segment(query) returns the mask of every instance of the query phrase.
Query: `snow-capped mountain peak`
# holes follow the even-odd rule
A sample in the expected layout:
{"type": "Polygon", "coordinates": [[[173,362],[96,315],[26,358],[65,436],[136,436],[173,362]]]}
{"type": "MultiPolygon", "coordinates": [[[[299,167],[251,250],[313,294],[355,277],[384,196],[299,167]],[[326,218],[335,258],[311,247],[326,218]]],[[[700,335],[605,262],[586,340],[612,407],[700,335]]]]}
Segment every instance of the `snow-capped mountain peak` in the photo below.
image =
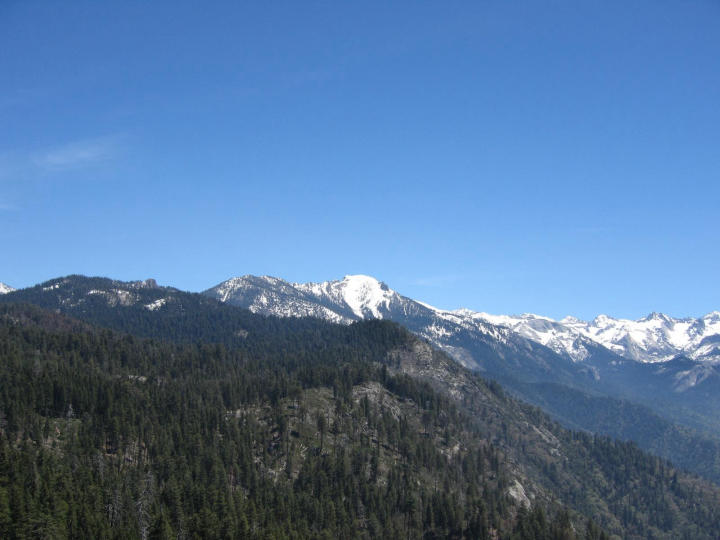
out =
{"type": "MultiPolygon", "coordinates": [[[[610,320],[615,320],[610,317],[604,314],[599,314],[593,319],[592,324],[596,325],[598,326],[607,324],[610,320]]],[[[585,324],[585,321],[578,319],[578,322],[581,323],[585,324]]]]}
{"type": "Polygon", "coordinates": [[[662,324],[667,323],[671,323],[674,319],[662,313],[656,312],[653,311],[646,316],[640,319],[636,322],[650,322],[654,321],[662,324]]]}
{"type": "Polygon", "coordinates": [[[4,283],[0,282],[0,294],[6,294],[14,291],[17,290],[9,286],[4,283]]]}
{"type": "Polygon", "coordinates": [[[341,280],[328,281],[319,283],[293,283],[288,285],[325,305],[348,315],[352,319],[376,318],[380,319],[385,318],[393,305],[398,303],[401,297],[383,282],[371,276],[360,274],[356,275],[347,275],[341,280]]]}
{"type": "Polygon", "coordinates": [[[559,321],[530,314],[514,316],[478,314],[491,323],[505,326],[526,337],[550,347],[557,352],[563,352],[575,360],[581,360],[582,350],[577,347],[577,339],[590,340],[626,358],[642,362],[664,362],[681,354],[697,360],[720,362],[720,344],[708,343],[707,339],[720,334],[720,313],[712,312],[698,319],[687,318],[677,319],[662,313],[653,312],[639,320],[619,319],[602,314],[588,322],[572,317],[566,317],[559,321]]]}
{"type": "Polygon", "coordinates": [[[386,318],[393,306],[401,302],[401,297],[384,283],[371,276],[363,275],[347,275],[341,280],[328,281],[316,283],[294,283],[270,276],[245,276],[229,279],[206,292],[224,302],[228,302],[245,307],[256,313],[284,316],[309,316],[322,318],[341,323],[349,323],[355,320],[370,318],[386,318]]]}
{"type": "Polygon", "coordinates": [[[417,332],[428,338],[448,337],[449,327],[470,329],[505,340],[508,332],[542,345],[575,362],[583,361],[600,348],[624,358],[641,362],[664,362],[681,355],[695,360],[720,362],[720,312],[715,311],[697,319],[678,319],[659,312],[653,312],[638,320],[621,319],[602,314],[589,322],[568,316],[559,321],[540,315],[529,313],[518,315],[494,315],[465,308],[450,311],[442,310],[398,294],[381,281],[368,275],[346,275],[343,279],[316,283],[291,283],[278,278],[247,276],[231,279],[206,292],[213,297],[245,307],[254,312],[282,316],[314,316],[346,324],[356,320],[371,318],[405,321],[424,319],[427,326],[417,332]]]}
{"type": "Polygon", "coordinates": [[[411,331],[446,351],[463,365],[482,369],[482,360],[475,359],[467,347],[480,347],[486,353],[499,347],[507,357],[522,358],[535,365],[539,361],[528,354],[538,346],[519,336],[511,340],[509,329],[491,324],[469,310],[453,312],[442,310],[401,295],[376,278],[365,275],[347,275],[343,279],[316,283],[293,283],[274,278],[246,276],[229,280],[207,290],[204,294],[260,314],[285,317],[315,317],[346,324],[365,319],[387,319],[401,323],[411,331]]]}
{"type": "Polygon", "coordinates": [[[348,275],[340,282],[339,287],[344,301],[358,317],[364,318],[368,312],[375,318],[382,318],[382,313],[380,308],[384,308],[385,311],[389,309],[391,301],[397,297],[397,293],[389,289],[387,285],[370,276],[362,275],[348,275]]]}

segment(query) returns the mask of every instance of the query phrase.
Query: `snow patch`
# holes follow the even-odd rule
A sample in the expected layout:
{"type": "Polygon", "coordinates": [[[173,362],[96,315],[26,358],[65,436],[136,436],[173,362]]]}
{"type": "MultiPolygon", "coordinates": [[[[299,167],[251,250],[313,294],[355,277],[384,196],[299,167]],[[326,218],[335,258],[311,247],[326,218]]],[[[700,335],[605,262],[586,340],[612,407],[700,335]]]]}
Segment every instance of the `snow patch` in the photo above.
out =
{"type": "Polygon", "coordinates": [[[155,311],[159,309],[166,304],[167,300],[166,298],[161,298],[153,302],[144,306],[147,309],[151,311],[155,311]]]}
{"type": "Polygon", "coordinates": [[[699,360],[708,360],[716,355],[713,346],[700,344],[705,338],[720,334],[720,313],[712,312],[699,319],[677,319],[664,314],[654,312],[638,320],[618,319],[602,314],[589,322],[568,316],[559,321],[532,314],[524,314],[519,316],[495,315],[484,313],[473,313],[467,309],[454,312],[463,317],[475,319],[480,318],[492,324],[503,326],[528,339],[544,345],[576,362],[585,360],[589,354],[585,340],[596,343],[625,358],[645,363],[664,362],[672,359],[681,354],[699,360]]]}
{"type": "Polygon", "coordinates": [[[351,275],[344,278],[340,285],[341,294],[344,301],[358,318],[364,318],[368,312],[373,318],[382,318],[382,314],[380,308],[388,309],[392,293],[386,286],[374,278],[364,275],[351,275]]]}
{"type": "Polygon", "coordinates": [[[6,294],[14,291],[17,290],[9,286],[4,283],[0,282],[0,294],[6,294]]]}

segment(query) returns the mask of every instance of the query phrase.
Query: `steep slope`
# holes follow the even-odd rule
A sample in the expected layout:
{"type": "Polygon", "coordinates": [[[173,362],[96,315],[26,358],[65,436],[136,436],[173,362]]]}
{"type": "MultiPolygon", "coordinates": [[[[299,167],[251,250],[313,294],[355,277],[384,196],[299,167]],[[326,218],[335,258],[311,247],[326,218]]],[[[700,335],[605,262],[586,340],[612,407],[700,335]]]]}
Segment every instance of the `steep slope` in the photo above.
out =
{"type": "MultiPolygon", "coordinates": [[[[0,428],[0,489],[13,494],[9,521],[0,520],[3,535],[78,536],[101,538],[174,537],[178,534],[219,537],[237,535],[316,537],[441,537],[474,538],[510,537],[513,531],[532,530],[546,538],[573,538],[589,517],[613,535],[624,538],[715,538],[720,531],[720,489],[674,470],[668,464],[629,445],[564,430],[535,409],[521,404],[394,324],[375,320],[342,327],[317,321],[314,328],[296,327],[292,320],[279,321],[262,348],[251,336],[232,350],[204,344],[178,346],[137,340],[103,331],[57,331],[73,324],[24,306],[0,306],[0,344],[10,353],[1,365],[0,403],[8,422],[0,428]]],[[[162,310],[148,311],[152,317],[163,318],[162,310]]]]}
{"type": "MultiPolygon", "coordinates": [[[[481,371],[508,384],[517,379],[526,383],[547,382],[564,384],[578,389],[640,400],[653,408],[660,398],[663,415],[671,409],[701,402],[701,396],[711,394],[718,367],[713,359],[720,346],[720,317],[715,313],[694,321],[673,319],[655,314],[636,322],[599,317],[591,324],[569,318],[559,322],[535,315],[495,316],[463,309],[452,311],[441,310],[403,296],[373,278],[366,276],[346,276],[343,280],[320,283],[294,284],[277,278],[246,276],[227,281],[205,292],[207,296],[263,314],[294,317],[313,316],[344,323],[365,318],[387,319],[397,321],[447,352],[463,365],[481,371]],[[664,360],[663,368],[638,366],[637,358],[646,360],[651,357],[664,360]],[[688,352],[681,357],[697,363],[689,366],[686,361],[669,362],[683,351],[688,352]]],[[[692,424],[697,427],[710,428],[720,434],[720,427],[711,419],[692,424]]],[[[700,404],[697,412],[702,416],[708,411],[700,404]]]]}
{"type": "Polygon", "coordinates": [[[255,313],[287,317],[313,316],[336,322],[346,323],[371,318],[397,321],[450,354],[463,365],[495,375],[509,375],[521,371],[525,377],[534,380],[571,380],[592,376],[584,366],[577,366],[545,347],[515,334],[507,329],[478,319],[466,318],[452,312],[445,312],[403,296],[392,290],[385,284],[369,276],[347,276],[342,280],[319,283],[294,284],[278,278],[249,276],[233,278],[203,293],[232,305],[246,308],[255,313]]]}
{"type": "MultiPolygon", "coordinates": [[[[448,353],[458,362],[499,381],[523,399],[543,407],[566,425],[592,430],[602,426],[601,432],[624,439],[631,433],[643,448],[656,451],[714,479],[720,479],[720,459],[717,455],[720,421],[715,413],[720,407],[720,385],[717,365],[680,358],[660,364],[638,362],[619,355],[568,324],[582,325],[580,321],[566,319],[563,323],[532,315],[518,317],[492,316],[467,310],[444,311],[400,295],[383,283],[366,276],[347,276],[342,280],[313,284],[294,284],[277,278],[245,276],[227,281],[205,292],[207,296],[263,314],[290,317],[313,316],[344,323],[369,317],[394,320],[448,353]],[[711,449],[698,461],[691,459],[681,448],[697,436],[683,428],[662,425],[657,416],[703,432],[701,447],[711,449]],[[614,424],[603,421],[609,410],[622,411],[626,416],[614,424]],[[630,410],[617,400],[630,400],[641,405],[630,410]],[[671,442],[664,440],[668,433],[673,433],[671,442]]],[[[708,350],[717,343],[708,335],[703,343],[708,350]]]]}

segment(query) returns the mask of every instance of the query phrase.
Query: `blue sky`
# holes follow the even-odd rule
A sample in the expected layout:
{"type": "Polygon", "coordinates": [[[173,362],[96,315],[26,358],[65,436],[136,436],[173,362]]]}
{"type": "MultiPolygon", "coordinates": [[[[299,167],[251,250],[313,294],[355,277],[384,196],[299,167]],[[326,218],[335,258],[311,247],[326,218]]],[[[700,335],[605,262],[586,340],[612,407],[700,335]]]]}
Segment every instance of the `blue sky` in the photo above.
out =
{"type": "Polygon", "coordinates": [[[156,280],[188,290],[202,290],[236,274],[269,274],[295,281],[321,281],[359,272],[376,276],[403,294],[446,308],[464,307],[496,313],[536,312],[556,317],[572,314],[589,319],[599,313],[636,318],[656,309],[681,317],[720,309],[718,226],[720,177],[720,5],[717,1],[385,2],[96,2],[29,2],[5,0],[0,8],[0,280],[18,288],[70,273],[156,280]]]}

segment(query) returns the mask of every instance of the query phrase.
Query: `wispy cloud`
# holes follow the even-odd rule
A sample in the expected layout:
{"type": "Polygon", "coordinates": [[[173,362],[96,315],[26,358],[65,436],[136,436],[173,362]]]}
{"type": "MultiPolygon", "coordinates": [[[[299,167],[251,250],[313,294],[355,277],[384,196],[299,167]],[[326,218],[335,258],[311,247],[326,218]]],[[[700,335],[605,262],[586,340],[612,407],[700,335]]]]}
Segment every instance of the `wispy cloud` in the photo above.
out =
{"type": "Polygon", "coordinates": [[[36,156],[35,163],[41,168],[49,172],[86,167],[108,160],[115,156],[118,151],[118,141],[116,136],[99,138],[76,141],[50,149],[36,156]]]}

